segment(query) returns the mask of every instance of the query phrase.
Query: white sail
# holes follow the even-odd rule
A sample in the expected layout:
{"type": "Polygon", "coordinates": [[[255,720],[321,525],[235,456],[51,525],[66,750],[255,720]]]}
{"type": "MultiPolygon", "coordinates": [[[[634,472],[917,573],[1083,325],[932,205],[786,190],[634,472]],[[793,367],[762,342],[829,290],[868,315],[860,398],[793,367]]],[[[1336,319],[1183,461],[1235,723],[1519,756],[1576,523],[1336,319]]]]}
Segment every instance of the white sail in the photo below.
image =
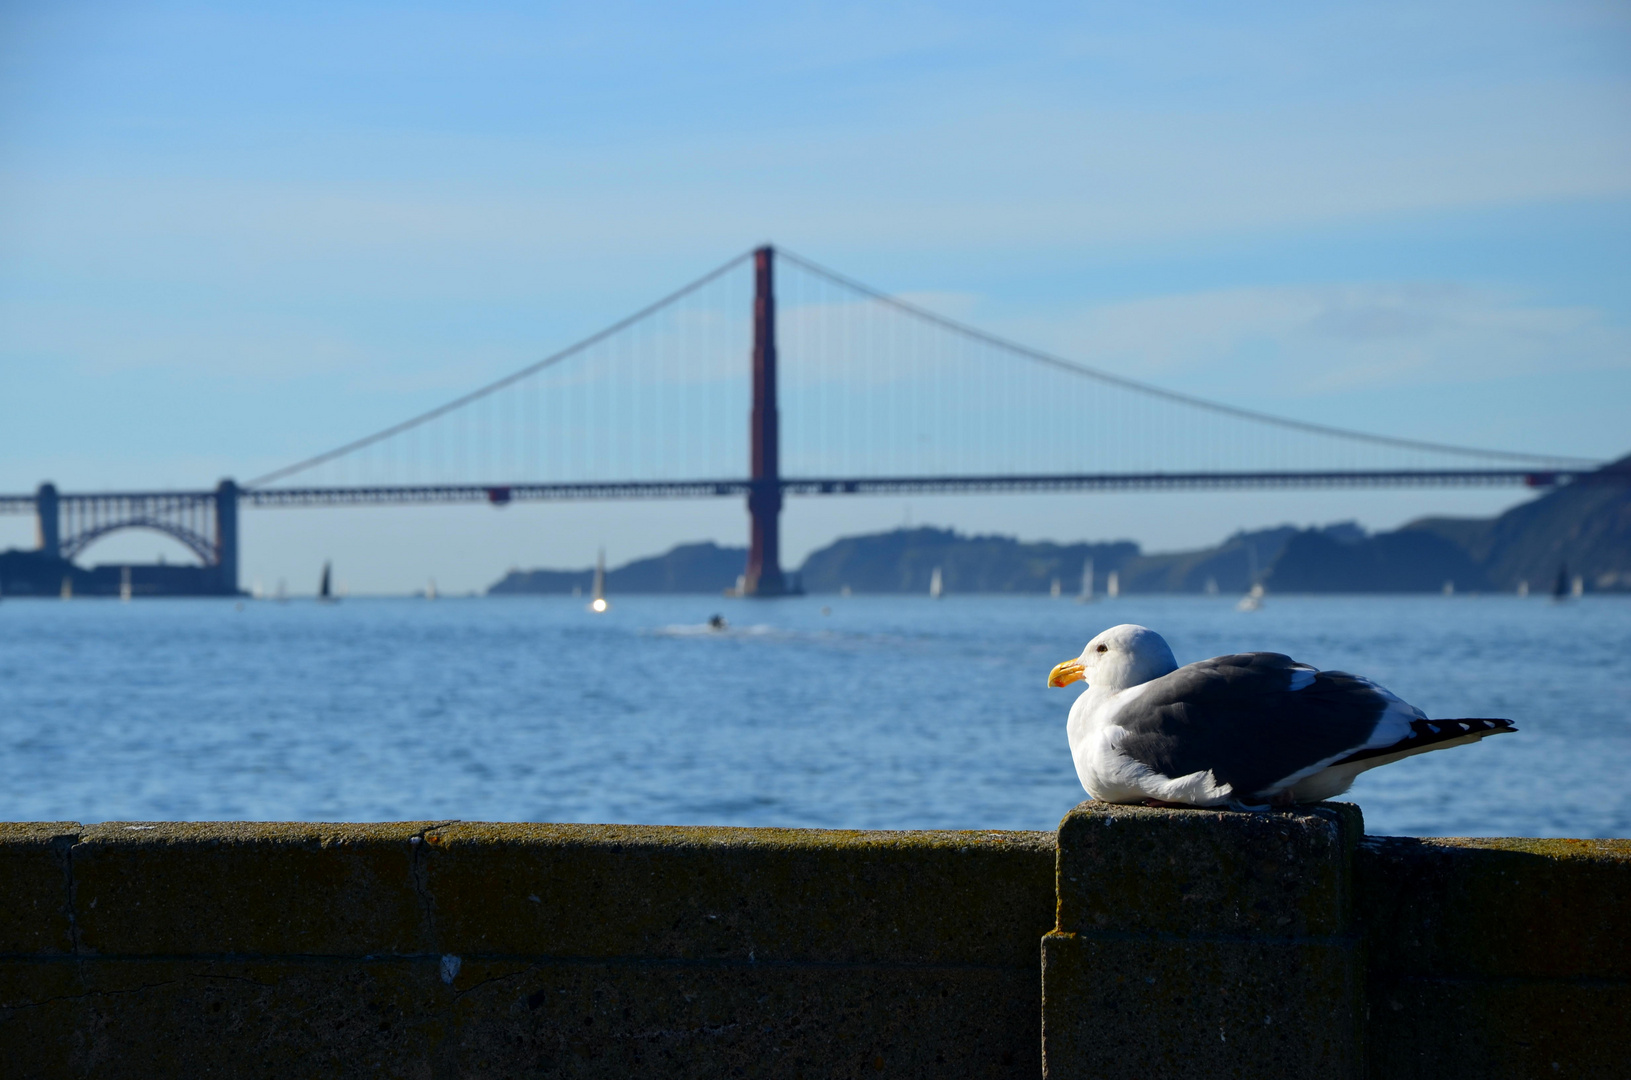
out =
{"type": "Polygon", "coordinates": [[[1106,594],[1108,598],[1113,599],[1118,598],[1120,590],[1119,572],[1115,571],[1111,571],[1107,576],[1106,583],[1106,594]]]}
{"type": "Polygon", "coordinates": [[[1077,598],[1079,603],[1091,603],[1094,599],[1094,560],[1090,557],[1085,560],[1082,572],[1080,591],[1077,598]]]}
{"type": "Polygon", "coordinates": [[[1061,596],[1062,590],[1061,580],[1057,577],[1053,577],[1050,588],[1050,598],[1057,599],[1061,596]]]}
{"type": "Polygon", "coordinates": [[[943,579],[941,567],[937,566],[932,572],[929,589],[929,594],[932,599],[937,599],[941,598],[943,591],[943,579]]]}

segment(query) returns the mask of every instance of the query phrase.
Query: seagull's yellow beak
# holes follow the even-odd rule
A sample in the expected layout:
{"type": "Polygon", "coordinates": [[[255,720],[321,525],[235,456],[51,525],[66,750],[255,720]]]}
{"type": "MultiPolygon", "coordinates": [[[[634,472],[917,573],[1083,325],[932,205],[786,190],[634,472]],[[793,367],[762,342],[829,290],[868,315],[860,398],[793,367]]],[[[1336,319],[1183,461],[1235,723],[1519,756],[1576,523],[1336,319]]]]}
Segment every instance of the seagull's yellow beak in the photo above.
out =
{"type": "Polygon", "coordinates": [[[1050,687],[1064,687],[1085,679],[1083,664],[1080,658],[1074,658],[1057,664],[1050,673],[1047,684],[1050,687]]]}

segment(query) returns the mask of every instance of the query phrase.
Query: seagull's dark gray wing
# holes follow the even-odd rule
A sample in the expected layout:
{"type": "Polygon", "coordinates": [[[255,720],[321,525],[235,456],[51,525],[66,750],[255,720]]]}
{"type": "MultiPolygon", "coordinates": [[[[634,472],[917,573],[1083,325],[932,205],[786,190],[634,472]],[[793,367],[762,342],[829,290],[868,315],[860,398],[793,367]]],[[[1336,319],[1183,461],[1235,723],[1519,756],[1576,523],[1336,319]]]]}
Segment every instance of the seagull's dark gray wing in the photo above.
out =
{"type": "Polygon", "coordinates": [[[1185,666],[1155,680],[1116,715],[1115,721],[1129,733],[1121,743],[1122,752],[1173,779],[1208,769],[1220,784],[1229,784],[1236,798],[1253,798],[1270,791],[1304,769],[1364,748],[1390,701],[1368,681],[1342,672],[1319,672],[1278,653],[1245,653],[1218,657],[1185,666]]]}

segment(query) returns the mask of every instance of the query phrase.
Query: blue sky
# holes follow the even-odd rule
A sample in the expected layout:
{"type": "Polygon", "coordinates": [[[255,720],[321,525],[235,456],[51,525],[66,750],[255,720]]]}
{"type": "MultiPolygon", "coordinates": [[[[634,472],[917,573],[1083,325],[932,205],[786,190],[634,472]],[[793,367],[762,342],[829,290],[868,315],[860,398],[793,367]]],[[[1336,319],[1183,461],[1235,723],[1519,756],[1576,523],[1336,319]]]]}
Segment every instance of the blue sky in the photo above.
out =
{"type": "MultiPolygon", "coordinates": [[[[524,6],[12,4],[0,8],[0,489],[195,486],[254,475],[390,423],[559,348],[766,238],[977,325],[1136,377],[1257,408],[1401,435],[1601,457],[1631,451],[1631,15],[1617,4],[1091,5],[524,6]]],[[[614,561],[694,538],[742,542],[742,507],[714,503],[252,514],[246,521],[245,578],[303,586],[329,555],[354,589],[480,588],[510,565],[583,565],[603,542],[614,561]]],[[[914,521],[1062,539],[1130,536],[1156,548],[1206,543],[1239,526],[1351,518],[1385,528],[1426,512],[1488,513],[1517,499],[1510,491],[820,501],[794,504],[786,524],[793,557],[842,533],[914,521]]],[[[93,548],[89,561],[180,553],[155,536],[129,533],[93,548]]],[[[0,517],[0,545],[30,543],[30,522],[0,517]]]]}

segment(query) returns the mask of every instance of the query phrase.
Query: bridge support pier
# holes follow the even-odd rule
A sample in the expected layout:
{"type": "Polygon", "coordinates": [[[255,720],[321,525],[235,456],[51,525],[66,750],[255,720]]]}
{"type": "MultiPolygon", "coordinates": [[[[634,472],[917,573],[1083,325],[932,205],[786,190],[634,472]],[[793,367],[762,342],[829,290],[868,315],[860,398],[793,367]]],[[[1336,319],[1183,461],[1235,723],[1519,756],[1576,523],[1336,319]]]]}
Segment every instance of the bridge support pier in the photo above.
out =
{"type": "Polygon", "coordinates": [[[53,557],[59,557],[61,553],[59,495],[53,483],[45,482],[38,487],[35,500],[36,504],[38,549],[42,552],[53,557]]]}
{"type": "Polygon", "coordinates": [[[218,486],[215,496],[215,543],[217,556],[216,565],[222,593],[235,596],[238,592],[239,571],[238,566],[238,514],[239,488],[232,479],[223,479],[218,486]]]}
{"type": "Polygon", "coordinates": [[[783,500],[782,485],[779,473],[779,417],[777,401],[773,249],[766,245],[755,252],[754,336],[752,357],[753,401],[750,422],[750,491],[747,502],[750,519],[750,542],[742,595],[757,597],[775,597],[798,592],[790,587],[779,565],[779,517],[783,500]]]}

